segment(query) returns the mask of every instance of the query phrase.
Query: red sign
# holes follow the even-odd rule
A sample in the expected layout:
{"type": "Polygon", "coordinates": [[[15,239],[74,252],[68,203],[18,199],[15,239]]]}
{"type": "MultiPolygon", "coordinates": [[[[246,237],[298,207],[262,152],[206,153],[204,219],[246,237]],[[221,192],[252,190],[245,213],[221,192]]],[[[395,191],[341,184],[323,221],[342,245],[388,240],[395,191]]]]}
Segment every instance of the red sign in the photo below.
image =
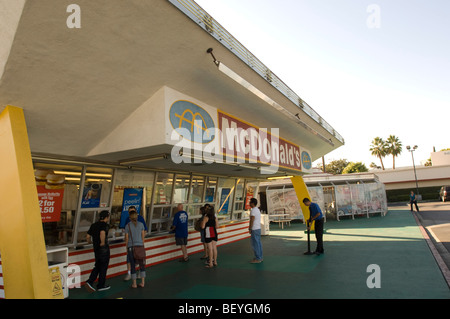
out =
{"type": "Polygon", "coordinates": [[[251,198],[255,197],[254,196],[254,192],[252,187],[250,187],[247,191],[246,196],[245,205],[244,209],[247,210],[251,209],[250,202],[251,198]]]}
{"type": "Polygon", "coordinates": [[[64,190],[64,188],[54,189],[47,189],[45,186],[39,185],[37,187],[38,197],[41,214],[42,223],[47,222],[56,222],[60,220],[64,190]]]}
{"type": "Polygon", "coordinates": [[[261,129],[218,110],[218,123],[221,134],[221,149],[223,154],[238,159],[244,160],[249,163],[259,163],[275,165],[277,166],[301,171],[302,167],[301,162],[300,147],[292,143],[277,136],[279,130],[272,128],[270,133],[265,129],[261,129]]]}

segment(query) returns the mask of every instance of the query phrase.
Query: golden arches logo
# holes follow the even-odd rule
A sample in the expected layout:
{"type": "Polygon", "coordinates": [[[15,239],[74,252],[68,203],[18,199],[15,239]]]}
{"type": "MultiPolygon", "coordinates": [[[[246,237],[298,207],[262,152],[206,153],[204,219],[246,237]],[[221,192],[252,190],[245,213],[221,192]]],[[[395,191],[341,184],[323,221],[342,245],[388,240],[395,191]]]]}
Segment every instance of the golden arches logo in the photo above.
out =
{"type": "Polygon", "coordinates": [[[215,129],[215,124],[212,118],[206,110],[197,105],[187,101],[176,101],[171,107],[169,114],[170,121],[174,129],[185,138],[195,142],[208,143],[212,141],[215,137],[214,135],[215,129]],[[184,133],[182,129],[185,129],[184,133]]]}
{"type": "Polygon", "coordinates": [[[184,111],[182,115],[176,114],[175,115],[176,117],[180,119],[178,128],[182,128],[183,126],[182,127],[183,122],[186,122],[191,125],[190,133],[195,133],[194,130],[194,126],[197,130],[197,134],[201,134],[201,130],[205,132],[206,132],[208,139],[210,136],[210,130],[206,127],[205,120],[202,115],[198,112],[194,114],[191,110],[188,109],[184,111]],[[188,113],[192,115],[192,120],[190,120],[185,117],[187,112],[188,113]],[[201,117],[201,123],[200,126],[197,120],[197,117],[201,117]]]}
{"type": "Polygon", "coordinates": [[[312,166],[311,159],[310,155],[306,152],[302,152],[302,163],[304,168],[307,169],[311,169],[312,166]]]}

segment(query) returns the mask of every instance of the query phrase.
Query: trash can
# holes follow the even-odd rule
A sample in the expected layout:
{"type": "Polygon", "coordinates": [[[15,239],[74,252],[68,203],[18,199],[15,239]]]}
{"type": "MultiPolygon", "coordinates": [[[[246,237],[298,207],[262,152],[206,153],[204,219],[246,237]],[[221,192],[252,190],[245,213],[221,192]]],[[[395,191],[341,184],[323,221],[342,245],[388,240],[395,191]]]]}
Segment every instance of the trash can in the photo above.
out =
{"type": "Polygon", "coordinates": [[[69,290],[67,284],[67,278],[68,256],[68,248],[56,248],[47,250],[47,255],[49,271],[51,276],[52,282],[52,291],[54,298],[58,298],[62,296],[67,299],[69,295],[69,290]]]}

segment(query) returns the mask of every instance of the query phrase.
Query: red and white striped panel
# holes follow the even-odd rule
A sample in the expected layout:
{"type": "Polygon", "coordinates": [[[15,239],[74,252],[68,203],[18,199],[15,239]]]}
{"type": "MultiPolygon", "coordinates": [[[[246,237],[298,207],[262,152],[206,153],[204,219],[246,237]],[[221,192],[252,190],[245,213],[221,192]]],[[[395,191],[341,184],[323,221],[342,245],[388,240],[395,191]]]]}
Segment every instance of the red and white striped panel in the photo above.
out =
{"type": "MultiPolygon", "coordinates": [[[[147,253],[146,263],[147,267],[179,258],[182,256],[181,249],[175,245],[174,235],[163,235],[150,238],[145,240],[146,253],[147,253]]],[[[217,228],[218,238],[218,247],[251,237],[248,232],[249,221],[233,222],[223,225],[217,228]]],[[[69,251],[69,264],[75,264],[80,267],[81,275],[80,279],[82,284],[87,280],[95,262],[93,249],[87,249],[83,250],[69,251]]],[[[126,249],[124,243],[110,245],[111,254],[107,277],[112,277],[125,274],[127,270],[126,259],[126,249]]],[[[196,231],[190,231],[188,239],[188,253],[193,254],[203,250],[203,245],[200,240],[200,233],[196,231]]],[[[0,299],[5,299],[5,294],[1,261],[0,255],[0,299]]]]}
{"type": "Polygon", "coordinates": [[[0,256],[0,299],[5,299],[4,285],[3,278],[2,264],[1,259],[1,254],[0,256]]]}
{"type": "MultiPolygon", "coordinates": [[[[181,249],[175,243],[174,235],[163,235],[150,238],[145,240],[146,254],[147,254],[146,263],[147,267],[155,265],[182,257],[181,249]]],[[[225,225],[220,226],[217,230],[218,236],[218,246],[224,245],[250,237],[248,231],[249,221],[235,222],[225,225]]],[[[119,244],[114,244],[110,246],[111,256],[107,276],[108,278],[120,275],[125,274],[127,270],[126,259],[126,250],[124,242],[119,244]]],[[[69,264],[75,264],[79,266],[81,271],[81,283],[83,284],[87,280],[95,262],[93,249],[73,251],[69,252],[69,264]]],[[[196,231],[190,231],[188,238],[188,253],[193,254],[203,250],[203,245],[200,240],[200,233],[196,231]]]]}

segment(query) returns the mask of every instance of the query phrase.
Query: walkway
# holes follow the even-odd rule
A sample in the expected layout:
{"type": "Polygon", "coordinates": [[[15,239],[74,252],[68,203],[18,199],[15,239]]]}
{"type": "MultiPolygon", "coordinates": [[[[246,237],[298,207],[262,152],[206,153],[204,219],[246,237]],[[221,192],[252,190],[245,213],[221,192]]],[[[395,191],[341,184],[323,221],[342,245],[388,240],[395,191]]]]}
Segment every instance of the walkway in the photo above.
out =
{"type": "MultiPolygon", "coordinates": [[[[215,269],[206,269],[200,260],[201,254],[192,255],[188,263],[170,262],[148,268],[146,288],[130,289],[130,282],[123,282],[123,276],[107,280],[112,288],[107,291],[88,294],[84,288],[70,290],[70,298],[75,299],[113,298],[182,299],[279,299],[324,298],[336,299],[349,298],[361,298],[410,299],[417,298],[450,299],[450,290],[413,216],[406,206],[396,208],[383,217],[377,215],[368,219],[363,217],[325,223],[325,254],[320,256],[306,256],[302,254],[307,248],[305,225],[293,223],[282,230],[276,225],[271,225],[270,236],[263,236],[264,262],[260,264],[249,264],[252,257],[249,239],[219,247],[219,266],[215,269]],[[381,272],[381,288],[369,289],[366,282],[371,273],[367,273],[367,267],[373,264],[379,265],[381,272]]],[[[310,247],[315,248],[315,239],[312,234],[310,247]]]]}

